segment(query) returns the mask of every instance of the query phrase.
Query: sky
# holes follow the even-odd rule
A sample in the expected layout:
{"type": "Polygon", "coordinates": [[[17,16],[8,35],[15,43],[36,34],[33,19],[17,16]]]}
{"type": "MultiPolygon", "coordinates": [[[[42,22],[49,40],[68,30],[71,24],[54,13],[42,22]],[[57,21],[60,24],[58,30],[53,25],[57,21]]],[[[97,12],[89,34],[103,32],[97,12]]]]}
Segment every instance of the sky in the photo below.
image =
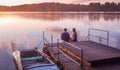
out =
{"type": "Polygon", "coordinates": [[[0,5],[5,5],[9,6],[16,5],[28,4],[37,3],[52,2],[57,2],[71,4],[69,3],[80,4],[88,4],[90,2],[102,2],[100,3],[109,2],[118,2],[116,3],[120,2],[120,0],[0,0],[0,5]]]}

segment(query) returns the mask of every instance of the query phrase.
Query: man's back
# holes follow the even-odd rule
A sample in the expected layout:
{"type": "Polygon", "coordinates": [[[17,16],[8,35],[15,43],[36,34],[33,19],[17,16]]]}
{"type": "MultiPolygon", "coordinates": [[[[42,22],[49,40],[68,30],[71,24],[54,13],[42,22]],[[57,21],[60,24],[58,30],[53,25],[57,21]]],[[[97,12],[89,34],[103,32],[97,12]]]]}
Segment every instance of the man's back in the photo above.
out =
{"type": "Polygon", "coordinates": [[[61,39],[67,42],[69,42],[70,38],[70,36],[68,32],[63,32],[61,35],[61,39]]]}

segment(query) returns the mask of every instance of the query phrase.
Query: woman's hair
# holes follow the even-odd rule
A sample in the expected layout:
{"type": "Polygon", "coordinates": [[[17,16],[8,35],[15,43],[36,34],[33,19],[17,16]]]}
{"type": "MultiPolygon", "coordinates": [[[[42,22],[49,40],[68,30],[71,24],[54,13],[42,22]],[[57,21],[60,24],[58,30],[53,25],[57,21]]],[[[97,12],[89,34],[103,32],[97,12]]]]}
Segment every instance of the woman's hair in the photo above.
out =
{"type": "Polygon", "coordinates": [[[76,32],[76,30],[77,29],[73,28],[73,32],[76,32]]]}

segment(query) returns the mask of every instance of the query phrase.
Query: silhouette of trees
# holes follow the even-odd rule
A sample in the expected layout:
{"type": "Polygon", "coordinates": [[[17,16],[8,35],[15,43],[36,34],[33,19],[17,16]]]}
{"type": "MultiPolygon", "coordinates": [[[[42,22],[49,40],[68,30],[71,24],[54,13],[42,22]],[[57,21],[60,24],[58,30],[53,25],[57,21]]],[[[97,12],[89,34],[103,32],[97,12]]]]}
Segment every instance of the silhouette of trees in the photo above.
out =
{"type": "Polygon", "coordinates": [[[101,7],[101,4],[99,3],[90,3],[88,9],[89,7],[89,11],[100,11],[101,7]],[[99,8],[99,9],[98,10],[98,8],[99,8]]]}
{"type": "Polygon", "coordinates": [[[33,4],[29,4],[14,6],[0,6],[0,11],[32,11],[39,12],[37,11],[45,12],[43,11],[47,12],[52,11],[57,11],[55,12],[60,11],[77,11],[75,12],[80,11],[120,11],[120,3],[116,3],[112,2],[112,3],[107,2],[104,4],[98,3],[100,2],[96,3],[91,3],[88,5],[74,4],[66,4],[56,3],[52,2],[54,3],[47,3],[33,4]]]}

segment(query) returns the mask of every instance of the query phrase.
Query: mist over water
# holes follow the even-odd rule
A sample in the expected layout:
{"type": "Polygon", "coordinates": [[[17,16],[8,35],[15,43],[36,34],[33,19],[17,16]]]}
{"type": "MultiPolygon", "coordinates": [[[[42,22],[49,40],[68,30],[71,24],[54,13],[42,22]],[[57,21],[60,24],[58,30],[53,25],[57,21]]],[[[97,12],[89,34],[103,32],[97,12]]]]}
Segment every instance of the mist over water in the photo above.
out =
{"type": "MultiPolygon", "coordinates": [[[[110,12],[106,13],[102,12],[93,12],[95,13],[87,12],[51,12],[34,12],[36,13],[30,12],[1,12],[0,15],[0,30],[1,34],[0,37],[1,41],[2,41],[10,47],[7,47],[11,49],[10,43],[14,43],[14,47],[15,46],[21,49],[25,49],[36,47],[38,47],[39,43],[41,43],[43,35],[43,30],[45,33],[45,37],[49,40],[47,41],[51,41],[50,37],[51,37],[52,34],[54,37],[54,42],[57,42],[57,39],[60,39],[60,35],[63,31],[64,28],[68,28],[68,31],[71,35],[72,28],[76,28],[77,30],[78,36],[78,40],[84,40],[85,38],[88,34],[88,29],[90,28],[94,28],[99,29],[106,30],[110,32],[109,39],[109,45],[113,47],[119,48],[120,44],[118,43],[120,39],[119,40],[120,29],[119,31],[120,13],[118,12],[114,13],[110,12]]],[[[101,36],[105,36],[105,34],[101,34],[101,36]]],[[[100,33],[95,33],[98,34],[100,35],[100,33]]],[[[1,48],[3,48],[2,46],[1,48]]]]}
{"type": "MultiPolygon", "coordinates": [[[[50,43],[51,41],[51,35],[53,35],[53,42],[57,42],[57,39],[60,39],[60,36],[63,31],[64,28],[67,28],[69,33],[71,34],[72,32],[72,28],[76,28],[78,36],[78,40],[80,41],[85,40],[88,35],[88,29],[91,28],[100,29],[109,31],[109,46],[111,46],[120,49],[120,43],[119,45],[120,39],[120,27],[119,29],[120,23],[120,13],[118,12],[114,13],[108,12],[110,13],[98,12],[91,13],[89,12],[63,12],[48,12],[34,12],[36,13],[30,12],[1,12],[0,15],[0,54],[0,68],[2,68],[2,70],[15,70],[15,67],[11,57],[12,53],[13,52],[20,49],[20,50],[25,49],[31,49],[36,47],[40,49],[42,49],[43,45],[43,30],[45,34],[45,36],[50,43]],[[8,67],[5,66],[7,65],[8,67]]],[[[94,31],[91,33],[101,36],[106,37],[106,34],[103,32],[94,32],[94,31]]],[[[98,42],[99,42],[99,39],[97,38],[95,39],[91,37],[94,40],[98,42]]],[[[106,41],[102,40],[101,43],[106,44],[106,41]]]]}

